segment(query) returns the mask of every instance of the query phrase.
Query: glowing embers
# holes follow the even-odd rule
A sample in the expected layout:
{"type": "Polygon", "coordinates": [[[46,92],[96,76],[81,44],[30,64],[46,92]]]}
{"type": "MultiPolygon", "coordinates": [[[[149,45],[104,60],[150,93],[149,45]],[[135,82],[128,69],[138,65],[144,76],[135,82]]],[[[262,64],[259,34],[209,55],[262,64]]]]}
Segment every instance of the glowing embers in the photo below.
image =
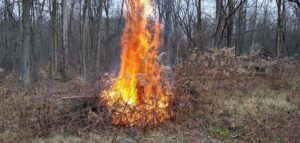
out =
{"type": "Polygon", "coordinates": [[[121,43],[122,48],[120,70],[118,74],[117,79],[113,84],[110,89],[102,93],[101,94],[101,99],[105,100],[107,107],[111,112],[113,124],[120,124],[132,126],[140,126],[159,123],[164,121],[169,118],[168,108],[170,103],[170,98],[172,94],[168,93],[164,83],[161,78],[161,70],[157,62],[157,50],[159,46],[160,26],[159,22],[153,18],[156,21],[152,24],[148,23],[148,18],[154,14],[151,1],[149,0],[126,0],[127,9],[126,22],[122,36],[121,43]]]}
{"type": "Polygon", "coordinates": [[[161,86],[158,81],[154,84],[152,84],[152,90],[146,81],[142,80],[138,77],[142,75],[137,75],[137,77],[128,77],[127,79],[117,80],[117,84],[113,84],[116,85],[121,84],[121,87],[113,87],[109,90],[102,93],[102,99],[104,99],[109,109],[112,114],[112,124],[120,124],[132,126],[141,126],[153,124],[157,124],[162,122],[169,118],[168,110],[170,99],[171,94],[161,90],[161,86]],[[138,83],[131,86],[130,82],[135,79],[138,79],[138,83]],[[146,92],[151,91],[151,94],[146,92]]]}

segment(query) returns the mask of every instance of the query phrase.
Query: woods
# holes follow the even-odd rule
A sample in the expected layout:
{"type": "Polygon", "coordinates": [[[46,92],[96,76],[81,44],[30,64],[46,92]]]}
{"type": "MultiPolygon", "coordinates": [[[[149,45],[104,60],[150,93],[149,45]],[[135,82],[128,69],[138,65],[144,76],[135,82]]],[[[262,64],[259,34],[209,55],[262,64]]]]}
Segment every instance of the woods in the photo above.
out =
{"type": "MultiPolygon", "coordinates": [[[[108,72],[116,67],[110,65],[119,60],[118,56],[120,51],[119,39],[121,30],[124,23],[122,7],[126,5],[126,1],[115,2],[111,0],[99,1],[87,0],[83,1],[69,0],[64,1],[50,0],[52,1],[40,0],[24,1],[20,2],[11,0],[3,0],[1,3],[1,31],[1,62],[2,68],[9,71],[13,70],[22,74],[24,85],[28,85],[30,81],[40,79],[37,75],[40,70],[46,71],[53,81],[61,77],[65,82],[71,75],[71,71],[79,74],[86,79],[96,74],[108,72]]],[[[157,0],[155,8],[157,10],[160,21],[163,23],[162,46],[167,56],[165,63],[171,65],[187,59],[190,49],[198,49],[202,51],[211,47],[236,47],[236,51],[238,55],[246,54],[253,49],[260,49],[262,54],[279,57],[294,57],[299,55],[299,31],[299,1],[293,1],[277,0],[276,2],[268,1],[249,1],[245,0],[237,1],[232,0],[211,2],[198,0],[194,0],[176,1],[172,0],[161,1],[157,0]]]]}

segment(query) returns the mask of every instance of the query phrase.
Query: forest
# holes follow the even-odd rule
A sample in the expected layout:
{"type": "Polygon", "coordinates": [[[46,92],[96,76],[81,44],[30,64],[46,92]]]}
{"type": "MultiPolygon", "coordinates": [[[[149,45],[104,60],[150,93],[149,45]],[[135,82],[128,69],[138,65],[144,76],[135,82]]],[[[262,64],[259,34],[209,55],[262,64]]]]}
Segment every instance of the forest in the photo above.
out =
{"type": "Polygon", "coordinates": [[[0,0],[0,142],[7,143],[23,142],[44,143],[96,143],[100,142],[119,143],[161,143],[186,143],[259,142],[300,142],[300,0],[0,0]]]}

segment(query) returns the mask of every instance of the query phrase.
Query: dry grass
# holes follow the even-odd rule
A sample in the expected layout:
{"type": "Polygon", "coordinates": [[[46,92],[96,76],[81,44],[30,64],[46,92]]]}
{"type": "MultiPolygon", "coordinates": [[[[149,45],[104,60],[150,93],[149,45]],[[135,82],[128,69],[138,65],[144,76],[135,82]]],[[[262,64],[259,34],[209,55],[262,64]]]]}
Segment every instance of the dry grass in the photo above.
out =
{"type": "MultiPolygon", "coordinates": [[[[254,54],[249,57],[234,57],[231,49],[227,50],[215,50],[209,53],[193,53],[190,60],[177,66],[175,70],[174,84],[175,98],[173,105],[174,116],[169,121],[156,127],[132,128],[117,127],[109,125],[109,117],[98,99],[80,100],[61,100],[65,97],[97,95],[105,83],[101,82],[90,84],[79,78],[63,83],[57,82],[52,85],[47,80],[36,82],[30,90],[22,89],[19,84],[19,78],[13,74],[4,76],[0,83],[0,142],[8,143],[21,142],[38,142],[51,143],[62,142],[66,143],[81,142],[95,143],[100,142],[119,142],[123,143],[148,142],[165,142],[169,143],[202,142],[300,142],[300,90],[299,63],[293,60],[277,61],[270,59],[264,59],[254,54]]],[[[105,75],[102,80],[106,83],[109,78],[105,75]]]]}
{"type": "Polygon", "coordinates": [[[278,61],[270,59],[266,59],[255,54],[249,56],[251,57],[234,57],[230,48],[226,50],[218,50],[210,53],[202,54],[195,53],[186,64],[178,65],[176,69],[177,73],[176,81],[178,95],[183,95],[183,97],[177,97],[181,103],[177,103],[189,114],[179,114],[176,118],[187,124],[186,126],[191,126],[197,130],[202,131],[225,142],[300,142],[300,124],[299,120],[300,114],[300,92],[299,61],[287,60],[278,61]]]}

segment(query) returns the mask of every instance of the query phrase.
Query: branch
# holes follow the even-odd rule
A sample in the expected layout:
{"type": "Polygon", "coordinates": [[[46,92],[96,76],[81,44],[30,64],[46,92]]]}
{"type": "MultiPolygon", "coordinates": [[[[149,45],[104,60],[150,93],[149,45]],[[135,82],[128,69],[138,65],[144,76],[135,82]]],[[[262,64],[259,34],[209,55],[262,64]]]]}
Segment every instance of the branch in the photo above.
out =
{"type": "Polygon", "coordinates": [[[240,7],[241,6],[243,6],[241,5],[247,1],[245,0],[244,0],[240,2],[238,6],[234,9],[234,11],[227,16],[225,20],[225,24],[222,31],[221,37],[225,36],[224,35],[225,29],[227,27],[228,23],[228,19],[232,17],[240,7]]]}
{"type": "Polygon", "coordinates": [[[299,9],[300,9],[300,1],[298,0],[288,0],[289,2],[296,3],[299,9]]]}
{"type": "Polygon", "coordinates": [[[95,95],[96,96],[77,96],[67,97],[63,97],[62,100],[82,100],[91,99],[95,99],[99,98],[99,97],[95,95]]]}

